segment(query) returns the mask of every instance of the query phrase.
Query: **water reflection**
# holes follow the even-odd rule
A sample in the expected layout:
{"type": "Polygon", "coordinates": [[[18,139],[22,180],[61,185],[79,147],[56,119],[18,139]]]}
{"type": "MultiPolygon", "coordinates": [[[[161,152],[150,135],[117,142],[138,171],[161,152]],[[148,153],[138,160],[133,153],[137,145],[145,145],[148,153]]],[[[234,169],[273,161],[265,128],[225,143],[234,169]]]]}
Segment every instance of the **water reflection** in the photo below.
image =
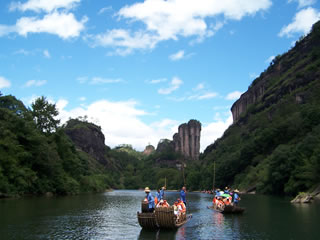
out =
{"type": "MultiPolygon", "coordinates": [[[[7,200],[0,200],[0,238],[5,240],[28,239],[32,240],[61,239],[74,239],[93,240],[116,239],[176,239],[180,240],[187,239],[307,239],[318,239],[318,226],[320,219],[320,203],[310,204],[292,205],[286,199],[267,196],[242,196],[242,205],[247,209],[243,215],[224,215],[207,208],[212,203],[212,195],[196,193],[188,193],[188,211],[194,216],[187,223],[175,231],[149,231],[142,230],[138,223],[136,214],[140,209],[140,202],[144,195],[144,191],[116,191],[102,194],[51,198],[38,198],[7,200]]],[[[171,203],[179,196],[179,192],[166,192],[166,197],[171,203]]]]}

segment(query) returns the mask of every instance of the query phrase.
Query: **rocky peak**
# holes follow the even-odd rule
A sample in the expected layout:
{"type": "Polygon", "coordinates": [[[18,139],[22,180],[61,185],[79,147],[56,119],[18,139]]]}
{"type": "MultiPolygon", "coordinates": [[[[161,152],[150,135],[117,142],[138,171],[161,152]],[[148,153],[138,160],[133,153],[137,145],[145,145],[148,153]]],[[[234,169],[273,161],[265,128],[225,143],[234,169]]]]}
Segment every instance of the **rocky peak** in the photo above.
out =
{"type": "Polygon", "coordinates": [[[178,133],[173,134],[173,145],[175,152],[181,153],[184,157],[188,159],[197,160],[199,159],[200,149],[200,140],[201,124],[199,121],[195,120],[191,120],[187,123],[181,124],[178,129],[178,133]]]}
{"type": "Polygon", "coordinates": [[[105,157],[106,149],[105,142],[105,138],[102,132],[100,127],[92,123],[87,122],[76,119],[72,119],[67,122],[65,129],[65,132],[70,138],[76,146],[79,149],[87,153],[94,158],[104,165],[108,163],[105,157]]]}
{"type": "Polygon", "coordinates": [[[143,154],[148,156],[148,155],[152,154],[155,150],[154,146],[152,145],[148,145],[147,147],[146,145],[144,152],[143,150],[143,154]]]}

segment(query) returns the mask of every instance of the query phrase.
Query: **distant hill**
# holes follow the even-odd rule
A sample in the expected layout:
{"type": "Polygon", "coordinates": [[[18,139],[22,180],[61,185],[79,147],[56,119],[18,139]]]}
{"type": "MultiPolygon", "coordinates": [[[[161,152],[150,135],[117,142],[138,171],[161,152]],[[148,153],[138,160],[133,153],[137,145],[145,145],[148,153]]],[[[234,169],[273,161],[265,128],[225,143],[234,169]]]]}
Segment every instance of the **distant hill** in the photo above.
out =
{"type": "Polygon", "coordinates": [[[261,193],[284,194],[295,194],[300,191],[308,190],[320,182],[320,40],[320,21],[313,26],[310,34],[296,42],[295,46],[285,54],[278,56],[273,60],[268,69],[255,79],[249,88],[231,108],[234,122],[225,132],[223,136],[207,148],[201,157],[212,177],[213,171],[213,162],[216,161],[216,185],[222,187],[228,185],[243,189],[255,189],[261,193]]]}

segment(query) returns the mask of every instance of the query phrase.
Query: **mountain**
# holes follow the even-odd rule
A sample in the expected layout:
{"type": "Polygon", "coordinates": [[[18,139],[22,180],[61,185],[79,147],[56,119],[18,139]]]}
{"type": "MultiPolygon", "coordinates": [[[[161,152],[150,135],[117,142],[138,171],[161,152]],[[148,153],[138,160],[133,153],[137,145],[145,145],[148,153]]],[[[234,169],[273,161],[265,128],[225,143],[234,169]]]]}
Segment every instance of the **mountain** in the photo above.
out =
{"type": "Polygon", "coordinates": [[[201,158],[212,174],[213,171],[213,162],[216,161],[216,185],[221,187],[229,185],[243,189],[255,189],[259,192],[275,194],[293,194],[310,189],[320,182],[320,53],[320,22],[316,22],[310,33],[296,42],[295,46],[285,54],[277,56],[266,70],[258,77],[232,106],[233,124],[225,131],[224,135],[213,144],[208,146],[201,158]]]}

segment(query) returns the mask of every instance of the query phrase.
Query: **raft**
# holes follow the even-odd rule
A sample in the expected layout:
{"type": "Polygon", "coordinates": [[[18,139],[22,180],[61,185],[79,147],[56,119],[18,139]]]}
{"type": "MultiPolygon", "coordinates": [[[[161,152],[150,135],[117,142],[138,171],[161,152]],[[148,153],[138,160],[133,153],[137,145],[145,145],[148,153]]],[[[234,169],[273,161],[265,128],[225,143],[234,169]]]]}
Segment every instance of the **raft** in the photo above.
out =
{"type": "Polygon", "coordinates": [[[186,223],[192,216],[192,214],[188,215],[185,213],[180,215],[179,219],[176,218],[178,217],[174,214],[174,210],[173,206],[169,207],[157,207],[153,213],[145,212],[145,207],[142,202],[142,213],[137,212],[138,221],[140,226],[145,229],[158,229],[156,228],[165,229],[176,229],[180,227],[186,223]]]}
{"type": "Polygon", "coordinates": [[[240,206],[228,205],[223,206],[225,207],[220,208],[214,204],[215,205],[208,207],[212,209],[213,209],[218,212],[222,213],[231,214],[239,214],[244,212],[245,208],[239,207],[240,206]]]}

